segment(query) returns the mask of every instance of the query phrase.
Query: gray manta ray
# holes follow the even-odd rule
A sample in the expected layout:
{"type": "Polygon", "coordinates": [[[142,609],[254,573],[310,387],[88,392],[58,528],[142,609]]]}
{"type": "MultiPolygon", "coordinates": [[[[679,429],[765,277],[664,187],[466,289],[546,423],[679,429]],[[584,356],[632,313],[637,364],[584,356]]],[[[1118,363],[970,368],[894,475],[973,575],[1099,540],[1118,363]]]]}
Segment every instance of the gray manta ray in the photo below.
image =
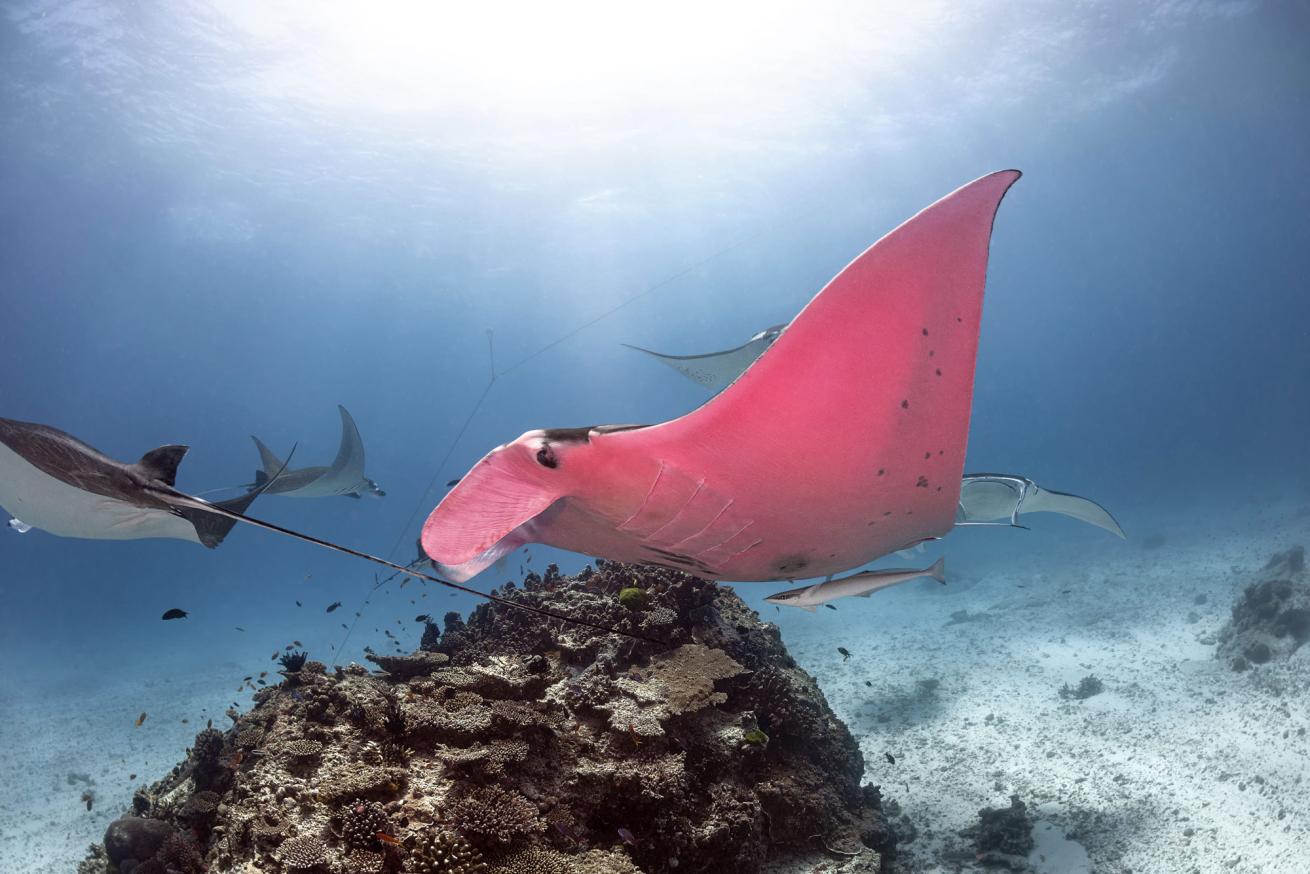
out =
{"type": "Polygon", "coordinates": [[[666,354],[627,344],[621,345],[648,354],[706,388],[716,392],[726,388],[770,346],[782,332],[786,325],[777,325],[759,332],[743,345],[719,352],[682,356],[666,354]]]}
{"type": "Polygon", "coordinates": [[[120,463],[67,433],[48,426],[0,418],[0,505],[15,517],[9,525],[21,533],[36,527],[58,536],[115,540],[166,538],[186,540],[214,548],[221,543],[237,521],[223,512],[242,513],[263,490],[258,488],[236,499],[213,503],[174,490],[177,468],[189,447],[169,444],[150,451],[135,463],[120,463]]]}
{"type": "Polygon", "coordinates": [[[255,474],[255,486],[267,484],[268,493],[291,497],[309,498],[342,496],[358,498],[365,494],[381,497],[386,494],[375,481],[365,475],[365,453],[361,437],[353,418],[343,406],[338,405],[342,427],[341,443],[336,457],[330,467],[316,466],[285,471],[283,462],[257,437],[252,436],[261,457],[262,469],[255,474]]]}
{"type": "Polygon", "coordinates": [[[1100,505],[1086,498],[1042,488],[1028,478],[1019,475],[986,473],[963,475],[956,525],[1006,524],[1020,527],[1018,520],[1021,513],[1040,512],[1054,512],[1097,526],[1125,539],[1125,533],[1110,513],[1100,505]]]}

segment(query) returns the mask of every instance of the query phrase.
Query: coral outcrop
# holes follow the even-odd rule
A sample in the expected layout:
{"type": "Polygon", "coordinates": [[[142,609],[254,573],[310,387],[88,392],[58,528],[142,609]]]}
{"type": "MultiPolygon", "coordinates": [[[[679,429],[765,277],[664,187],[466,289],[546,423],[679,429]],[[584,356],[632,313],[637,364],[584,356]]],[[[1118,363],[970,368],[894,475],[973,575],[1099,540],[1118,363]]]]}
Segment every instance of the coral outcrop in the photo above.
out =
{"type": "Polygon", "coordinates": [[[1273,556],[1262,571],[1260,581],[1247,586],[1232,609],[1231,619],[1219,633],[1216,656],[1227,661],[1234,670],[1245,670],[1251,667],[1288,658],[1310,639],[1310,580],[1306,573],[1303,547],[1298,546],[1273,556]]]}
{"type": "Polygon", "coordinates": [[[564,578],[553,568],[496,591],[502,597],[639,634],[643,639],[609,634],[493,604],[426,626],[421,650],[409,656],[369,656],[381,673],[351,665],[331,671],[310,660],[254,696],[256,706],[223,732],[202,733],[186,761],[137,797],[136,814],[111,826],[105,855],[89,857],[83,868],[121,870],[124,848],[157,857],[169,845],[178,865],[221,871],[417,872],[448,874],[751,874],[792,855],[818,863],[855,865],[862,871],[883,871],[895,843],[875,787],[861,787],[864,764],[848,729],[836,719],[814,681],[786,653],[775,626],[762,622],[731,590],[672,571],[601,562],[576,577],[564,578]]]}

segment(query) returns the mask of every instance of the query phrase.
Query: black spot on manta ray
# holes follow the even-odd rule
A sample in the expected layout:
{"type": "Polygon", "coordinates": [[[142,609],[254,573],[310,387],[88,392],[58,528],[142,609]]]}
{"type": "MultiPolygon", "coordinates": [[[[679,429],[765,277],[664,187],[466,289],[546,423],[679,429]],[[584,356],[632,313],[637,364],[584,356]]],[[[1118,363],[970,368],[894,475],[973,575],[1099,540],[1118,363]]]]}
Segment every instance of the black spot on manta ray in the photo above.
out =
{"type": "Polygon", "coordinates": [[[926,337],[929,333],[927,328],[926,327],[922,329],[922,335],[926,337]]]}
{"type": "Polygon", "coordinates": [[[924,456],[925,460],[929,460],[930,459],[932,454],[931,451],[927,451],[924,456]]]}
{"type": "Polygon", "coordinates": [[[885,468],[879,468],[877,472],[878,477],[879,476],[883,476],[885,473],[885,468]]]}
{"type": "Polygon", "coordinates": [[[908,409],[909,405],[908,399],[904,399],[901,403],[901,409],[908,409]]]}
{"type": "Polygon", "coordinates": [[[920,475],[916,483],[916,487],[922,488],[926,488],[929,484],[927,478],[924,476],[920,475]]]}
{"type": "Polygon", "coordinates": [[[785,573],[802,570],[809,565],[809,557],[805,555],[794,555],[782,559],[776,566],[778,571],[785,573]]]}
{"type": "Polygon", "coordinates": [[[942,372],[940,368],[937,368],[935,371],[936,376],[940,377],[941,375],[942,377],[942,372]]]}

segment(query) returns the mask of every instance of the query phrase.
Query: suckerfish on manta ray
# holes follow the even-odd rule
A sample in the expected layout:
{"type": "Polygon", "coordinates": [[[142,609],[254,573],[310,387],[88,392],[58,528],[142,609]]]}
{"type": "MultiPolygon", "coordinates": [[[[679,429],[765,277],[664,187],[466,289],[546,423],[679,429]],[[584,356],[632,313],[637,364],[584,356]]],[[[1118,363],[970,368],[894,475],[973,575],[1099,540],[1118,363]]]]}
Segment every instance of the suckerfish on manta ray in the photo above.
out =
{"type": "Polygon", "coordinates": [[[839,573],[948,532],[955,522],[966,448],[989,242],[998,204],[1020,174],[1012,170],[990,174],[955,191],[890,232],[842,270],[732,384],[697,410],[664,424],[533,430],[484,456],[436,506],[422,529],[423,548],[447,577],[466,581],[515,548],[531,541],[613,560],[666,566],[712,579],[737,581],[790,580],[839,573]]]}
{"type": "Polygon", "coordinates": [[[187,540],[212,548],[220,545],[237,521],[214,510],[243,513],[263,490],[259,487],[238,498],[213,504],[174,490],[177,468],[189,447],[169,444],[150,451],[135,463],[120,463],[63,431],[44,425],[0,418],[0,505],[15,517],[8,524],[22,534],[34,527],[60,536],[112,540],[167,538],[187,540]]]}
{"type": "Polygon", "coordinates": [[[923,577],[930,577],[945,585],[944,559],[940,558],[931,567],[923,569],[889,569],[865,571],[844,578],[829,580],[799,589],[780,592],[764,598],[769,604],[794,606],[813,613],[819,605],[844,597],[868,597],[877,591],[905,582],[923,577]]]}
{"type": "Polygon", "coordinates": [[[254,487],[269,483],[267,493],[281,496],[307,498],[344,496],[358,499],[364,494],[381,497],[386,495],[377,483],[365,475],[365,453],[361,437],[355,422],[344,406],[338,405],[342,428],[341,440],[336,458],[330,467],[316,466],[284,471],[285,465],[264,443],[252,435],[261,457],[262,470],[256,472],[254,487]]]}

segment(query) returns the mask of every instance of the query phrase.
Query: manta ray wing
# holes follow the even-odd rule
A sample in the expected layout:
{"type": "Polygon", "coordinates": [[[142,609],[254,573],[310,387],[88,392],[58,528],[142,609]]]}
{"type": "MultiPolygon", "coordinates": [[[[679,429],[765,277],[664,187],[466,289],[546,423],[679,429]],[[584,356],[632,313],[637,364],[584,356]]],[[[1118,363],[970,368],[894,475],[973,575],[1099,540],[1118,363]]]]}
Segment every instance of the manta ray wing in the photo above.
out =
{"type": "Polygon", "coordinates": [[[762,356],[725,390],[692,413],[660,425],[623,429],[568,429],[531,432],[485,456],[432,513],[423,529],[423,549],[444,569],[457,564],[460,576],[477,572],[502,539],[538,542],[617,560],[681,566],[709,578],[740,581],[794,579],[840,572],[948,531],[954,523],[968,434],[976,354],[991,230],[999,201],[1020,174],[1003,170],[966,185],[908,220],[855,259],[814,298],[762,356]]]}
{"type": "Polygon", "coordinates": [[[998,202],[1020,174],[1008,171],[981,178],[924,210],[862,253],[818,294],[763,356],[726,390],[694,412],[669,423],[605,438],[626,443],[630,452],[651,454],[684,471],[701,473],[716,492],[731,497],[738,512],[752,520],[750,535],[760,544],[723,559],[712,569],[717,578],[743,580],[816,576],[845,570],[926,538],[943,536],[953,525],[963,471],[990,234],[998,202]]]}
{"type": "Polygon", "coordinates": [[[344,406],[338,405],[342,427],[342,435],[338,453],[325,477],[344,483],[354,484],[364,479],[365,461],[365,452],[361,436],[353,418],[344,406]]]}
{"type": "Polygon", "coordinates": [[[713,391],[719,391],[728,386],[762,354],[774,341],[784,326],[775,326],[758,335],[743,345],[719,352],[685,356],[665,354],[630,344],[621,344],[626,347],[650,355],[693,381],[713,391]]]}
{"type": "Polygon", "coordinates": [[[1125,539],[1126,534],[1108,510],[1092,500],[1078,496],[1034,486],[1033,492],[1023,501],[1022,512],[1053,512],[1073,518],[1101,528],[1125,539]]]}

